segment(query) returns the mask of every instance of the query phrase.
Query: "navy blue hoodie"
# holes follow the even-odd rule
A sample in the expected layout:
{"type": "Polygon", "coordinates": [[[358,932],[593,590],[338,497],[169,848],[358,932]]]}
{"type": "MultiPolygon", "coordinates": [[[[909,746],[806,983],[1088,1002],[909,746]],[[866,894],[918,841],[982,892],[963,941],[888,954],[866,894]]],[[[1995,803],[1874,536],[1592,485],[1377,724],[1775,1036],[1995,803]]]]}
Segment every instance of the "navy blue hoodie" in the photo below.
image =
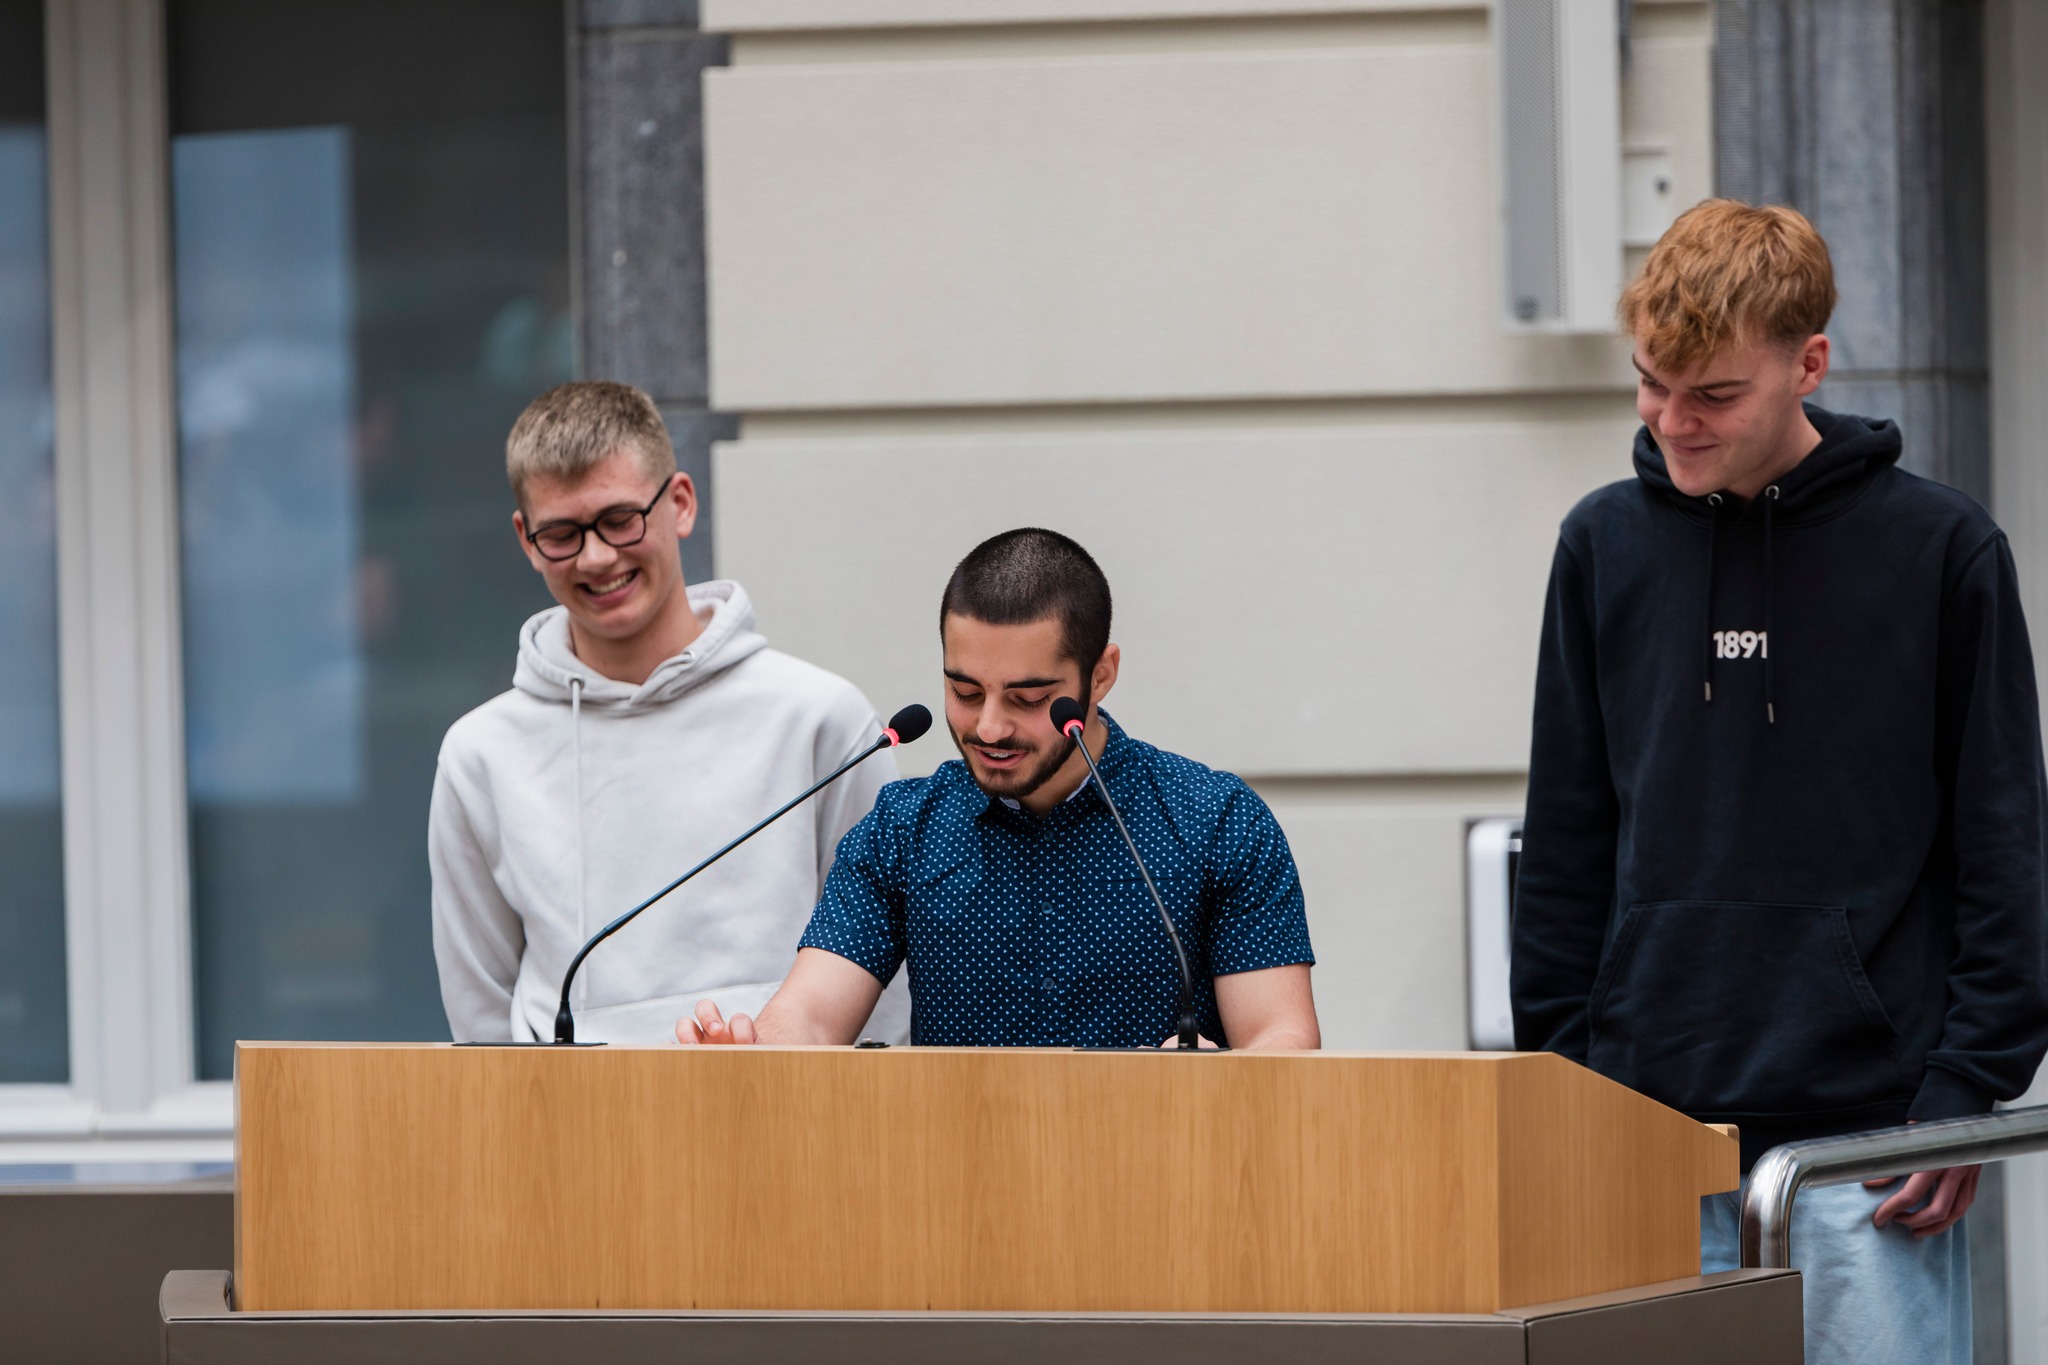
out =
{"type": "Polygon", "coordinates": [[[2048,816],[2033,665],[2008,542],[1987,513],[1965,495],[1897,469],[1901,438],[1895,424],[1807,408],[1822,444],[1755,501],[1678,493],[1646,428],[1635,441],[1636,478],[1593,492],[1562,523],[1542,629],[1528,807],[1513,924],[1512,994],[1518,1047],[1558,1052],[1701,1120],[1740,1124],[1745,1166],[1777,1142],[1986,1111],[2026,1089],[2048,1045],[2048,962],[2043,962],[2048,816]]]}

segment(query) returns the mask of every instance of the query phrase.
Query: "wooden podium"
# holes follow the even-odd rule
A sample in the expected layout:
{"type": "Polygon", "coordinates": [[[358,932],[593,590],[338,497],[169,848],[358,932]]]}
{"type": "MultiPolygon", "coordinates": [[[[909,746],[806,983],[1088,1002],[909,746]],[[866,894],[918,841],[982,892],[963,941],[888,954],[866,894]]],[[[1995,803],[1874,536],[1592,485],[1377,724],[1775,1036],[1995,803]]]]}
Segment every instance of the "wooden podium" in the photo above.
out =
{"type": "Polygon", "coordinates": [[[1533,1054],[1175,1054],[1146,1051],[782,1048],[530,1048],[242,1043],[237,1052],[238,1145],[234,1309],[241,1312],[444,1310],[880,1310],[921,1313],[1483,1314],[1698,1276],[1698,1197],[1738,1185],[1737,1141],[1557,1057],[1533,1054]]]}

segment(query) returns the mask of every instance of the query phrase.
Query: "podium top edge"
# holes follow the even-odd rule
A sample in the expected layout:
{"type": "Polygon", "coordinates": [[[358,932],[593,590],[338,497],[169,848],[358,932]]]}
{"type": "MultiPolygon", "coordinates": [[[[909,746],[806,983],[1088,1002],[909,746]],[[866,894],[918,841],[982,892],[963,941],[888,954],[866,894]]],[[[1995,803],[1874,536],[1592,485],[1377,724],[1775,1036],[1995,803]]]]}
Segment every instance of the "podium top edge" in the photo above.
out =
{"type": "MultiPolygon", "coordinates": [[[[649,1052],[721,1054],[746,1053],[858,1053],[868,1056],[993,1054],[1044,1057],[1084,1056],[1101,1057],[1140,1057],[1177,1054],[1169,1050],[1142,1048],[1120,1049],[1064,1047],[974,1047],[894,1045],[884,1048],[859,1048],[848,1045],[753,1044],[742,1047],[686,1047],[676,1044],[609,1043],[599,1047],[552,1047],[539,1044],[501,1049],[516,1054],[555,1053],[588,1056],[620,1052],[649,1052]]],[[[1497,1063],[1549,1056],[1553,1054],[1485,1051],[1421,1051],[1304,1049],[1203,1052],[1212,1061],[1249,1058],[1276,1058],[1497,1063]]],[[[445,1042],[237,1040],[236,1051],[349,1050],[378,1051],[502,1051],[445,1042]]]]}

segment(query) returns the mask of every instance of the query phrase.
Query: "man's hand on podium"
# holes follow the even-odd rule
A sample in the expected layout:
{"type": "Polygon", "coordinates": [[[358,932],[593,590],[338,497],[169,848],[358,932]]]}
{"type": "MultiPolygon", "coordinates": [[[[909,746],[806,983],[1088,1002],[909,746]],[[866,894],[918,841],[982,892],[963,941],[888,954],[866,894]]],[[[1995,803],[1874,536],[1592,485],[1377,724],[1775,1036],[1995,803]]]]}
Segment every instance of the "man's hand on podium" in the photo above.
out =
{"type": "Polygon", "coordinates": [[[694,1017],[678,1019],[675,1032],[678,1042],[687,1045],[752,1044],[759,1041],[755,1022],[745,1013],[736,1013],[729,1022],[724,1020],[716,1004],[708,999],[697,1003],[694,1017]]]}
{"type": "Polygon", "coordinates": [[[845,1045],[853,1043],[880,999],[884,984],[864,968],[847,959],[819,948],[801,947],[790,972],[755,1019],[739,1013],[726,1021],[713,1000],[699,1000],[693,1015],[678,1020],[675,1031],[677,1041],[685,1045],[754,1044],[845,1045]]]}

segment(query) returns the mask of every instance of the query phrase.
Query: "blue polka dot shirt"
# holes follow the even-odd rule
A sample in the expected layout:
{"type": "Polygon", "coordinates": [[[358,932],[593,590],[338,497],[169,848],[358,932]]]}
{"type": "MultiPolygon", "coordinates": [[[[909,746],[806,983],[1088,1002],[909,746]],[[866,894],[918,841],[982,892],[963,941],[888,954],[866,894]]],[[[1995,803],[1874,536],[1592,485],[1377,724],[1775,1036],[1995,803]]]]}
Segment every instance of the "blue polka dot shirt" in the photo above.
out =
{"type": "MultiPolygon", "coordinates": [[[[1042,818],[985,795],[958,759],[926,779],[894,782],[883,789],[874,810],[846,835],[801,944],[845,956],[886,983],[907,960],[913,1006],[912,1042],[926,1045],[1151,1046],[1174,1032],[1180,978],[1170,942],[1108,810],[1092,783],[1042,818]]],[[[1312,961],[1303,894],[1286,838],[1270,811],[1242,780],[1128,737],[1106,713],[1100,713],[1109,734],[1099,765],[1187,948],[1195,974],[1197,1016],[1205,1036],[1225,1041],[1212,985],[1215,976],[1312,961]]]]}

